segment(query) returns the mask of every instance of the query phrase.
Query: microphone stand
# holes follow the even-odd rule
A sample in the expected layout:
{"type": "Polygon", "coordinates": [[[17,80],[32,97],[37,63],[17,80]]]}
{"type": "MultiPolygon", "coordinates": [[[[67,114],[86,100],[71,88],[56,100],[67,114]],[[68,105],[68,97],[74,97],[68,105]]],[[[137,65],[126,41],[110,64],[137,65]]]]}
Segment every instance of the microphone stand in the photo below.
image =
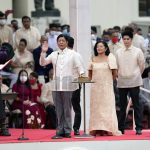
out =
{"type": "MultiPolygon", "coordinates": [[[[24,140],[29,140],[29,138],[24,137],[25,130],[24,129],[24,105],[22,101],[22,123],[23,121],[22,130],[21,137],[20,137],[17,139],[21,141],[24,140]]],[[[23,102],[24,100],[24,94],[25,88],[24,90],[25,86],[25,83],[21,83],[23,84],[23,92],[22,90],[23,98],[23,102]]]]}

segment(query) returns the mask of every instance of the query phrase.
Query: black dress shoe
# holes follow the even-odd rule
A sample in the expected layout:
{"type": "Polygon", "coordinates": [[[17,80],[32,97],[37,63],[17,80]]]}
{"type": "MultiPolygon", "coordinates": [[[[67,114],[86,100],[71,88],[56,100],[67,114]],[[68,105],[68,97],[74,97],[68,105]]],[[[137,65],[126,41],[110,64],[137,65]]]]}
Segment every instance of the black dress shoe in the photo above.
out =
{"type": "Polygon", "coordinates": [[[74,135],[80,135],[80,134],[79,130],[74,130],[74,135]]]}
{"type": "Polygon", "coordinates": [[[142,135],[142,131],[140,130],[136,130],[136,135],[142,135]]]}
{"type": "Polygon", "coordinates": [[[58,134],[54,135],[56,136],[51,137],[51,139],[62,139],[64,137],[58,134]]]}
{"type": "Polygon", "coordinates": [[[0,136],[11,136],[11,135],[8,130],[3,130],[0,132],[0,136]]]}
{"type": "Polygon", "coordinates": [[[71,137],[70,133],[65,133],[65,136],[63,137],[67,138],[71,138],[71,137]]]}

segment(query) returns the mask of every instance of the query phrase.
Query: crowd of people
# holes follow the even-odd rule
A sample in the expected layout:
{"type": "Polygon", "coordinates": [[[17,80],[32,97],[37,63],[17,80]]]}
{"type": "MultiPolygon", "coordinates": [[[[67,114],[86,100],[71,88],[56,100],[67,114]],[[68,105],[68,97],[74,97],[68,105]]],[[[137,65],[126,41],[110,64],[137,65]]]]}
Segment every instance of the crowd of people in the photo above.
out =
{"type": "MultiPolygon", "coordinates": [[[[45,31],[44,35],[40,35],[39,30],[31,25],[31,18],[27,16],[22,16],[22,27],[18,27],[18,23],[17,20],[12,20],[10,25],[6,25],[6,15],[2,12],[0,12],[0,58],[0,63],[3,64],[11,59],[10,63],[4,68],[0,69],[0,92],[2,93],[6,92],[10,87],[13,92],[19,93],[13,101],[11,105],[11,111],[18,110],[20,111],[23,117],[21,127],[33,129],[39,128],[56,129],[56,135],[51,138],[55,139],[62,138],[71,138],[72,127],[74,131],[74,135],[80,135],[81,115],[80,98],[81,84],[71,82],[81,77],[88,76],[89,80],[96,82],[91,85],[90,112],[89,129],[89,133],[94,136],[107,136],[105,135],[119,136],[125,134],[126,110],[128,102],[128,97],[130,97],[133,105],[136,129],[136,135],[142,135],[142,117],[143,111],[146,107],[150,115],[150,93],[140,90],[140,86],[150,91],[150,42],[149,33],[147,39],[144,39],[137,25],[133,23],[123,27],[122,29],[118,26],[104,30],[102,36],[99,36],[95,26],[91,27],[91,46],[92,55],[88,64],[88,68],[85,68],[82,56],[73,49],[74,41],[73,37],[70,36],[70,29],[69,25],[60,25],[52,23],[45,31]],[[72,106],[75,113],[74,123],[72,126],[72,106]],[[117,107],[120,111],[118,116],[116,111],[117,107]],[[2,82],[4,75],[6,79],[2,82]],[[144,82],[142,81],[142,77],[144,77],[144,82]],[[89,75],[85,75],[87,71],[89,75]],[[3,83],[7,85],[5,87],[3,83]]],[[[6,118],[5,107],[7,101],[3,101],[0,93],[0,136],[9,136],[11,135],[6,127],[5,122],[6,118]]]]}

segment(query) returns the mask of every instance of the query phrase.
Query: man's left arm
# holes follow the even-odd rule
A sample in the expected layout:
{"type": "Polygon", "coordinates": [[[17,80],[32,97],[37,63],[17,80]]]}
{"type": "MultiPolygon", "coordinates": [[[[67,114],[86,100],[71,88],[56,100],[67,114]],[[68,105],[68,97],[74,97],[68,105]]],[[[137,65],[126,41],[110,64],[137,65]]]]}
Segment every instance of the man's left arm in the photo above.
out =
{"type": "Polygon", "coordinates": [[[145,58],[143,53],[140,49],[138,56],[138,64],[140,68],[141,74],[142,74],[145,68],[145,58]]]}

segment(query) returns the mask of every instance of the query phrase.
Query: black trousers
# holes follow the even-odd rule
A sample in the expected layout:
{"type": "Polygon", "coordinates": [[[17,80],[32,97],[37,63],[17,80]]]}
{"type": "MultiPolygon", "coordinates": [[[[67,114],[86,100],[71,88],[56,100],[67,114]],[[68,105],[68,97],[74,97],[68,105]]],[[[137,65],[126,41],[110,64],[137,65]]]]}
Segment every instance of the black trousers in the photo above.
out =
{"type": "Polygon", "coordinates": [[[48,105],[45,109],[47,114],[46,115],[46,121],[45,128],[47,129],[51,128],[49,129],[56,129],[57,125],[57,119],[56,115],[55,106],[51,105],[48,105]]]}
{"type": "MultiPolygon", "coordinates": [[[[0,98],[0,129],[2,130],[6,128],[5,123],[6,116],[5,109],[5,105],[4,101],[0,98]]],[[[1,97],[1,96],[0,95],[0,97],[1,97]]]]}
{"type": "Polygon", "coordinates": [[[74,112],[75,112],[74,122],[73,127],[74,130],[78,129],[79,130],[81,123],[81,112],[80,99],[81,87],[79,84],[79,89],[75,90],[72,95],[72,99],[71,99],[74,112]]]}
{"type": "Polygon", "coordinates": [[[134,112],[134,116],[136,128],[136,130],[141,130],[142,128],[142,108],[139,101],[139,91],[140,93],[139,87],[134,87],[132,88],[119,88],[119,92],[120,104],[120,110],[118,124],[119,124],[119,128],[120,130],[124,130],[125,128],[126,113],[127,103],[127,95],[129,94],[132,100],[134,112]]]}
{"type": "Polygon", "coordinates": [[[5,107],[5,105],[4,101],[0,99],[0,120],[2,120],[6,118],[5,107]]]}

